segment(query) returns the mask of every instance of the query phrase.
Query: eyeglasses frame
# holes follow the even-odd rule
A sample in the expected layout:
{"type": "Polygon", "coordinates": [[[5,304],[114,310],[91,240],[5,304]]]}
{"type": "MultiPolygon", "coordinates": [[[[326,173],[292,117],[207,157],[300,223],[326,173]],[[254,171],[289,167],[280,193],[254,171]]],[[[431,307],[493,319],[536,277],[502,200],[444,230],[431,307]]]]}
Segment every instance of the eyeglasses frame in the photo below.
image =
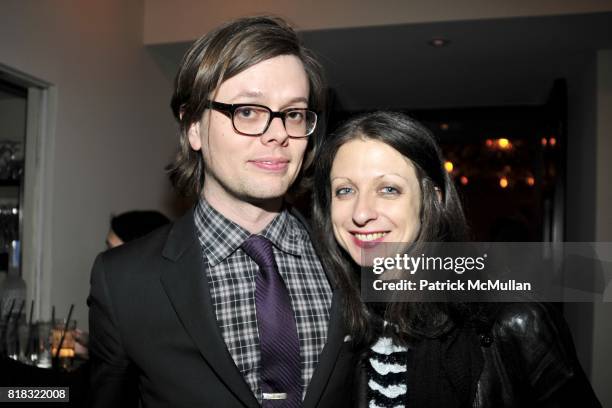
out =
{"type": "Polygon", "coordinates": [[[211,100],[207,100],[206,103],[208,108],[218,111],[226,115],[231,121],[233,129],[238,133],[245,136],[251,136],[256,137],[265,134],[274,118],[280,118],[286,131],[287,131],[285,121],[287,113],[297,110],[311,111],[315,116],[315,122],[311,132],[303,136],[292,136],[287,133],[287,135],[291,138],[297,139],[306,138],[313,134],[316,128],[318,121],[318,112],[305,108],[295,108],[284,111],[274,111],[267,106],[253,103],[233,104],[228,104],[211,100]],[[262,108],[270,112],[268,122],[262,132],[257,134],[251,134],[242,132],[237,129],[236,128],[233,117],[236,110],[246,106],[262,108]]]}

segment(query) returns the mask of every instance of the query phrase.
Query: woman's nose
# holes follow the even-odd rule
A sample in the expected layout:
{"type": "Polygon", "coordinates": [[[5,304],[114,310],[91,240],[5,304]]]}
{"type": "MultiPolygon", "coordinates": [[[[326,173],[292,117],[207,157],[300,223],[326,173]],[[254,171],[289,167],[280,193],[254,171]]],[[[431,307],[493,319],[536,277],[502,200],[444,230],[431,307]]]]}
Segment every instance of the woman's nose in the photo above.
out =
{"type": "Polygon", "coordinates": [[[352,218],[356,225],[364,225],[378,217],[378,213],[375,207],[375,200],[366,196],[360,196],[356,200],[352,218]]]}

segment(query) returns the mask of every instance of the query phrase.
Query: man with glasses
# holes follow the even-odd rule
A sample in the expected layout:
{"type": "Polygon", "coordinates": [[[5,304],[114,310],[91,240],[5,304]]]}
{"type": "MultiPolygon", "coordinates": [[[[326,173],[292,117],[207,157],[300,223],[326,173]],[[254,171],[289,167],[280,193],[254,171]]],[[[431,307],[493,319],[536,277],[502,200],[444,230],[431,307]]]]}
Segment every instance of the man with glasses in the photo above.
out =
{"type": "Polygon", "coordinates": [[[90,297],[90,350],[92,366],[92,406],[125,406],[139,402],[146,407],[172,406],[233,407],[338,407],[350,404],[348,392],[354,361],[344,335],[339,294],[319,261],[304,223],[283,201],[288,189],[295,183],[322,136],[316,114],[322,110],[325,89],[320,66],[310,52],[301,46],[294,31],[280,19],[260,17],[236,20],[217,29],[196,41],[185,55],[177,73],[171,106],[180,127],[180,149],[174,162],[168,168],[176,188],[199,199],[194,209],[171,226],[163,228],[144,238],[99,255],[93,267],[90,297]]]}

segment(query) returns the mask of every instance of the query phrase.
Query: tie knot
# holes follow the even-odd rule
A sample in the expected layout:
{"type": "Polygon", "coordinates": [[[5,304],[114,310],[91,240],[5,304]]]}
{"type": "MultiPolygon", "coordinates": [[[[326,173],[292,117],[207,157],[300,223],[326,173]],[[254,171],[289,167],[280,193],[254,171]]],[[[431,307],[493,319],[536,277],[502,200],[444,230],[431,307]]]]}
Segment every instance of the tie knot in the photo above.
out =
{"type": "Polygon", "coordinates": [[[256,262],[261,268],[274,266],[274,257],[272,244],[270,240],[260,235],[251,235],[241,246],[244,252],[256,262]]]}

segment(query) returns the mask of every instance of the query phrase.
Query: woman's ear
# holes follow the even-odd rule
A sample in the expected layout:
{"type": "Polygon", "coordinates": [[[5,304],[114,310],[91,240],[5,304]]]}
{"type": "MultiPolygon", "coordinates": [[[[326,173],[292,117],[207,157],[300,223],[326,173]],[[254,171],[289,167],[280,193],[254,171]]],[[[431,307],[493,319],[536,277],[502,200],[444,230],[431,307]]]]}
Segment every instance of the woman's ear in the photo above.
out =
{"type": "Polygon", "coordinates": [[[434,189],[436,193],[438,200],[438,201],[440,205],[443,201],[443,198],[441,189],[440,188],[436,186],[434,189]]]}

